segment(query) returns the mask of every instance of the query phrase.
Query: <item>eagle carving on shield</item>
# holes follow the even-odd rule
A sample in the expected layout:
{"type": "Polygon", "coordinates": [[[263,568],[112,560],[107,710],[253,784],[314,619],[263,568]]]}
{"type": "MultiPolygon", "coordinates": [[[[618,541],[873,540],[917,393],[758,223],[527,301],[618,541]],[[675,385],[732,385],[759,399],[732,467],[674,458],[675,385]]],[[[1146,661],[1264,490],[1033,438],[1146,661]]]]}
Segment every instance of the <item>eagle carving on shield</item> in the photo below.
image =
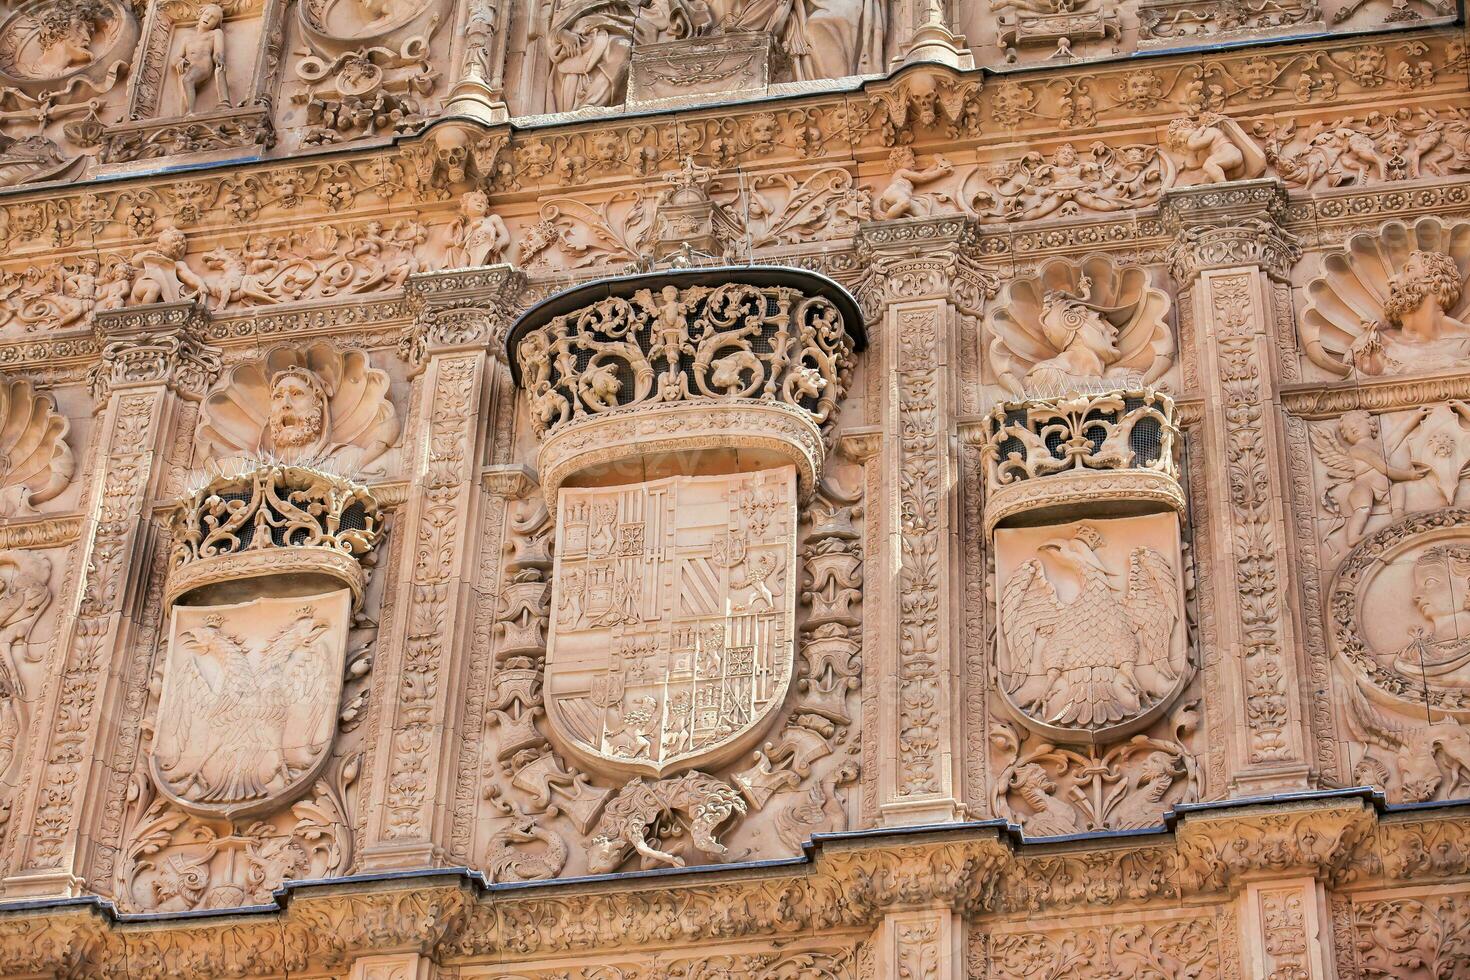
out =
{"type": "Polygon", "coordinates": [[[265,598],[231,606],[175,607],[151,767],[159,788],[182,808],[198,815],[235,818],[274,808],[309,786],[329,758],[343,676],[351,593],[346,590],[318,597],[265,598]]]}
{"type": "Polygon", "coordinates": [[[1000,600],[1001,630],[1005,646],[1002,666],[1008,700],[1026,716],[1054,729],[1093,732],[1123,726],[1173,696],[1184,674],[1181,600],[1176,572],[1169,560],[1153,548],[1137,547],[1128,552],[1126,568],[1110,567],[1103,555],[1103,537],[1097,528],[1084,524],[1071,537],[1048,540],[1037,547],[1037,556],[1020,564],[1005,582],[1000,600]],[[1044,554],[1075,589],[1064,600],[1041,559],[1044,554]]]}

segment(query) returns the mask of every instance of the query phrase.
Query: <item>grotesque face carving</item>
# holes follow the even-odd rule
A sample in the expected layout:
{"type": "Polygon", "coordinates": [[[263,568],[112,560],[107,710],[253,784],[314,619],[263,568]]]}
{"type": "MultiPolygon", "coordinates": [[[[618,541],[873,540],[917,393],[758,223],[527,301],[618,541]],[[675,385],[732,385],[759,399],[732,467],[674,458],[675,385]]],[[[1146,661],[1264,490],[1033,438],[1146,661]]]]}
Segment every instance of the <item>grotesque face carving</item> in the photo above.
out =
{"type": "Polygon", "coordinates": [[[323,439],[326,429],[327,400],[319,382],[309,373],[299,370],[286,370],[277,375],[272,384],[269,423],[272,442],[276,450],[301,451],[316,445],[323,439]]]}

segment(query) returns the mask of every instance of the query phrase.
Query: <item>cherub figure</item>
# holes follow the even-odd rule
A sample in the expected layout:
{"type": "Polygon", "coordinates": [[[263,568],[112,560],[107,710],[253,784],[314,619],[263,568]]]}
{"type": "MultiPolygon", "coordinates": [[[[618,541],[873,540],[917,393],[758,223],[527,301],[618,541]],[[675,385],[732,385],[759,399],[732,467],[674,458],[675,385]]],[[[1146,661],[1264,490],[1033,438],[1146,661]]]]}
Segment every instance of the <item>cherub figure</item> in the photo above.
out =
{"type": "Polygon", "coordinates": [[[879,220],[928,215],[933,207],[929,195],[916,194],[916,189],[953,174],[953,167],[942,155],[936,155],[932,166],[918,170],[914,152],[910,147],[902,146],[895,149],[890,156],[890,164],[893,170],[891,181],[879,197],[875,207],[875,217],[879,220]]]}
{"type": "Polygon", "coordinates": [[[1350,549],[1363,537],[1374,506],[1389,499],[1391,510],[1396,517],[1402,508],[1390,493],[1394,483],[1420,480],[1429,474],[1429,467],[1413,462],[1409,468],[1392,465],[1380,444],[1378,420],[1366,411],[1354,410],[1343,414],[1332,432],[1317,427],[1310,430],[1311,440],[1333,483],[1323,495],[1323,504],[1340,522],[1333,532],[1345,526],[1344,545],[1350,549]]]}
{"type": "Polygon", "coordinates": [[[1200,115],[1175,119],[1169,125],[1166,143],[1177,159],[1179,170],[1175,186],[1193,186],[1259,177],[1265,172],[1267,161],[1259,145],[1231,118],[1218,113],[1207,112],[1200,115]]]}
{"type": "Polygon", "coordinates": [[[449,246],[446,256],[449,268],[461,268],[488,265],[503,261],[511,242],[510,234],[503,220],[497,215],[490,212],[488,197],[483,191],[470,191],[462,197],[459,217],[451,224],[449,231],[449,246]]]}
{"type": "Polygon", "coordinates": [[[187,114],[194,113],[199,91],[212,75],[216,86],[218,104],[226,106],[231,104],[227,79],[225,36],[222,24],[224,15],[221,6],[212,3],[202,6],[194,33],[182,45],[175,67],[182,98],[182,113],[187,114]]]}

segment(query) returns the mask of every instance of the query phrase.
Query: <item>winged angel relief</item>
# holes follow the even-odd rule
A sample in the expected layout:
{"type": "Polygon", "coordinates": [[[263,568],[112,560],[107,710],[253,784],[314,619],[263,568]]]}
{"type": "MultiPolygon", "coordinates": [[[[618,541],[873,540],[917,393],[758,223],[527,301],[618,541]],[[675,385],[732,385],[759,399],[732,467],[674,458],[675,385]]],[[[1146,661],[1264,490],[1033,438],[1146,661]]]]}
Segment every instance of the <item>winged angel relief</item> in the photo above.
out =
{"type": "Polygon", "coordinates": [[[239,818],[286,803],[290,796],[307,788],[326,763],[335,724],[345,656],[350,593],[346,590],[318,597],[265,598],[230,606],[175,607],[151,767],[157,786],[183,809],[200,816],[239,818]]]}
{"type": "MultiPolygon", "coordinates": [[[[1091,524],[1080,524],[1056,537],[1056,527],[997,532],[999,538],[1010,535],[1010,561],[1029,551],[1033,556],[1015,565],[1002,586],[1000,602],[1001,666],[1004,696],[1023,723],[1047,737],[1099,742],[1138,729],[1162,713],[1188,679],[1183,632],[1182,597],[1174,564],[1154,547],[1135,547],[1126,552],[1107,544],[1102,531],[1091,524]]],[[[1157,521],[1146,516],[1108,523],[1113,526],[1157,521]]]]}

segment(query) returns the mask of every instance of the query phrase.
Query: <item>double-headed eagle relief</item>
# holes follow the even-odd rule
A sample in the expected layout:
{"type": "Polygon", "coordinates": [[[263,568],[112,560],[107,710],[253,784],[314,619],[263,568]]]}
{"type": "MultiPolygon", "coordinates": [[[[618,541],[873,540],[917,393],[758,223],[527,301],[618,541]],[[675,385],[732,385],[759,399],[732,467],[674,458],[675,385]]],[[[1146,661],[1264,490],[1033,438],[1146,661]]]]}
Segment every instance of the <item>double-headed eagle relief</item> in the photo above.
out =
{"type": "Polygon", "coordinates": [[[1102,741],[1137,729],[1165,710],[1188,678],[1182,591],[1170,541],[1173,516],[1129,518],[1105,522],[1106,532],[1096,523],[996,531],[1000,583],[1000,663],[1004,697],[1028,727],[1082,741],[1102,741]]]}
{"type": "Polygon", "coordinates": [[[552,625],[547,656],[548,719],[555,741],[569,753],[602,771],[654,775],[727,760],[747,750],[786,695],[793,666],[796,488],[794,467],[728,476],[678,477],[618,487],[563,490],[558,511],[552,625]]]}
{"type": "Polygon", "coordinates": [[[352,592],[343,589],[327,595],[260,599],[228,606],[175,606],[151,767],[158,788],[184,810],[201,816],[236,818],[270,810],[306,788],[328,761],[344,669],[352,592]]]}

